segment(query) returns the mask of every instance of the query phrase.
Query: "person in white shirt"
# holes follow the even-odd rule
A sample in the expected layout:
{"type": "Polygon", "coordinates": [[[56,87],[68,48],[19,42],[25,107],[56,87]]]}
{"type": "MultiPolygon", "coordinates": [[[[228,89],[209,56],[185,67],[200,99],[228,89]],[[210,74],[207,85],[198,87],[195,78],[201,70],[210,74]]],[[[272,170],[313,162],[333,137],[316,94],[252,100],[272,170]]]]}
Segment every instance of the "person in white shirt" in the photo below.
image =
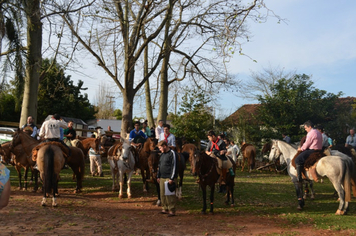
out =
{"type": "Polygon", "coordinates": [[[67,124],[65,121],[61,120],[59,115],[57,114],[55,114],[48,120],[43,123],[40,130],[39,136],[49,141],[60,141],[60,128],[61,126],[64,130],[65,129],[67,128],[67,124]]]}
{"type": "Polygon", "coordinates": [[[168,145],[168,147],[174,150],[176,150],[175,136],[174,135],[170,133],[170,125],[168,124],[164,124],[163,127],[163,133],[161,133],[158,141],[166,141],[166,142],[168,145]]]}
{"type": "Polygon", "coordinates": [[[164,121],[160,120],[158,121],[158,125],[155,130],[156,139],[158,139],[159,141],[161,133],[163,133],[163,122],[164,121]]]}

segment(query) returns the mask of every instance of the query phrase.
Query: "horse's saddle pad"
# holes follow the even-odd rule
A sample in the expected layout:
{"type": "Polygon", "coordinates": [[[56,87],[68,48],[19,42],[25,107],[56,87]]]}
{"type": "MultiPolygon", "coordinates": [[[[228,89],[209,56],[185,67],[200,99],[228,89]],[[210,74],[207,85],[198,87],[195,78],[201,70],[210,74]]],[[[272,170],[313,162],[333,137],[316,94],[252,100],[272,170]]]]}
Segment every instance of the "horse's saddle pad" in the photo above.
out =
{"type": "Polygon", "coordinates": [[[55,141],[51,141],[51,142],[40,143],[39,145],[35,146],[32,150],[32,160],[35,161],[37,160],[37,156],[38,152],[43,146],[50,145],[55,145],[61,148],[62,151],[64,155],[65,159],[67,159],[69,152],[67,148],[65,147],[60,143],[55,141]]]}

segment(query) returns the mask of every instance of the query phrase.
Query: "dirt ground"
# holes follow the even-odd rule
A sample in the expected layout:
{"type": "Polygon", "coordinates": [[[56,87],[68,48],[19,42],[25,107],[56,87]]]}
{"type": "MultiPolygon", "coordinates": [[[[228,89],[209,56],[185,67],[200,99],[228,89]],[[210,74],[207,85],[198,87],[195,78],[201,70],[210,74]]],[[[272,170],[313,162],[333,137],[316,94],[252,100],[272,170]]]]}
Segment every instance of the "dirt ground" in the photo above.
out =
{"type": "Polygon", "coordinates": [[[161,208],[154,205],[155,198],[147,197],[118,200],[113,197],[113,193],[99,192],[76,195],[66,189],[59,189],[61,195],[58,199],[59,206],[55,208],[50,206],[44,207],[40,206],[41,194],[17,190],[13,188],[11,193],[10,204],[0,212],[0,235],[107,235],[339,235],[343,233],[348,234],[348,232],[336,232],[325,230],[316,230],[311,226],[302,225],[296,228],[284,227],[280,219],[276,217],[261,217],[252,215],[240,216],[230,216],[226,213],[219,213],[203,215],[199,213],[191,213],[180,209],[178,204],[176,217],[170,217],[160,214],[161,208]]]}

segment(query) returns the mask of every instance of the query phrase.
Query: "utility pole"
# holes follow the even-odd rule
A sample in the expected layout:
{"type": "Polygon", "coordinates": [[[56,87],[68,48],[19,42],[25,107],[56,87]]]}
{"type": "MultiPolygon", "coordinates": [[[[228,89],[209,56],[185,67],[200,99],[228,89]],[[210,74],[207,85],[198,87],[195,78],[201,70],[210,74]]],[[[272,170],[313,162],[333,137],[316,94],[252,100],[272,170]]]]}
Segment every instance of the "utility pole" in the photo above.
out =
{"type": "Polygon", "coordinates": [[[109,112],[108,110],[109,115],[108,113],[109,117],[108,117],[109,119],[112,115],[113,117],[113,110],[114,112],[113,107],[113,105],[111,105],[115,102],[112,100],[116,97],[112,96],[108,96],[108,95],[105,97],[109,98],[109,112]]]}

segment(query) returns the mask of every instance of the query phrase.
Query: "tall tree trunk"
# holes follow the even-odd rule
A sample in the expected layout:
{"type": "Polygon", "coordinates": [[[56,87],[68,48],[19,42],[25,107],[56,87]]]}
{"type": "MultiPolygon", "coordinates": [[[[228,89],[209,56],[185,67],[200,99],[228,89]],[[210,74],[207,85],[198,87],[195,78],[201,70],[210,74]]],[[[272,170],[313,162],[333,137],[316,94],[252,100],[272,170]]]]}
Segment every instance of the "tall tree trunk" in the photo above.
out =
{"type": "MultiPolygon", "coordinates": [[[[147,115],[148,125],[149,127],[153,127],[154,125],[153,110],[152,112],[151,96],[150,89],[149,78],[145,83],[145,89],[146,107],[146,117],[147,115]]],[[[144,76],[147,76],[148,74],[148,45],[145,49],[144,54],[144,76]]]]}
{"type": "Polygon", "coordinates": [[[39,79],[42,61],[41,48],[42,50],[42,25],[40,17],[40,0],[33,0],[31,1],[24,1],[25,10],[27,17],[27,45],[28,49],[27,54],[25,83],[20,122],[19,123],[20,126],[27,123],[27,117],[31,115],[37,123],[37,99],[38,93],[39,79]]]}
{"type": "MultiPolygon", "coordinates": [[[[168,15],[165,27],[165,41],[163,47],[163,52],[165,56],[163,57],[161,70],[160,87],[160,95],[159,110],[157,120],[157,121],[162,119],[165,124],[168,114],[167,112],[168,108],[168,89],[169,85],[168,80],[168,68],[169,60],[171,52],[171,38],[169,35],[171,25],[172,13],[173,7],[170,7],[168,11],[168,15]]],[[[170,0],[168,4],[172,5],[172,0],[170,0]]]]}
{"type": "Polygon", "coordinates": [[[133,128],[132,124],[133,110],[133,103],[135,94],[134,85],[134,77],[135,71],[134,69],[135,61],[133,57],[127,56],[127,58],[125,61],[125,89],[121,91],[123,96],[122,122],[121,132],[121,136],[125,138],[126,138],[127,135],[131,130],[133,128]]]}

